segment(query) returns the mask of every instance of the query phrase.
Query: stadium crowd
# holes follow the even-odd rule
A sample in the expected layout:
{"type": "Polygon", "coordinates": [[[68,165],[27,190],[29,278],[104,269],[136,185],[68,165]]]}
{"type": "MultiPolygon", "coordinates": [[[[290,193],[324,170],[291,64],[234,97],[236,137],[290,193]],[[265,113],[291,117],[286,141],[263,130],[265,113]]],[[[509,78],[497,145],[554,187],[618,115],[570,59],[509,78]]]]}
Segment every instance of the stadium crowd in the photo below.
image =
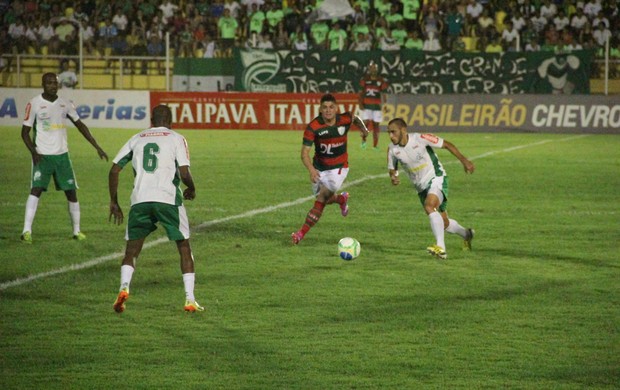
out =
{"type": "Polygon", "coordinates": [[[109,0],[40,1],[0,0],[2,19],[0,30],[0,52],[7,54],[51,54],[78,55],[78,32],[82,29],[85,54],[100,56],[160,56],[164,55],[164,34],[170,31],[170,43],[176,57],[231,57],[233,47],[305,50],[316,48],[335,50],[398,50],[402,48],[496,52],[515,50],[543,50],[566,51],[592,47],[602,56],[606,39],[611,39],[611,58],[620,58],[620,21],[617,0],[445,0],[349,0],[355,13],[342,19],[317,20],[313,12],[324,0],[178,0],[141,0],[131,1],[109,0]]]}

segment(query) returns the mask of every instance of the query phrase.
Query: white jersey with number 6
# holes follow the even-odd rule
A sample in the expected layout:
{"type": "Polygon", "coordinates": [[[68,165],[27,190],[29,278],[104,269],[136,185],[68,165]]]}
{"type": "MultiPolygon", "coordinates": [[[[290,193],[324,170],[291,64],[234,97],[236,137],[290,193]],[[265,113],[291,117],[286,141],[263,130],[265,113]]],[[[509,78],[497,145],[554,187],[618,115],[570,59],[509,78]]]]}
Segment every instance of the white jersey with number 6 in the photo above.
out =
{"type": "Polygon", "coordinates": [[[432,179],[437,176],[445,176],[445,171],[441,163],[432,148],[442,148],[443,144],[443,139],[432,134],[409,133],[408,141],[405,146],[390,144],[388,151],[388,169],[395,169],[397,160],[405,173],[409,175],[410,180],[418,192],[424,191],[427,187],[432,179]]]}
{"type": "Polygon", "coordinates": [[[142,131],[131,138],[121,149],[113,161],[123,168],[130,160],[135,173],[134,186],[131,198],[131,205],[146,202],[157,202],[181,206],[183,198],[179,185],[181,181],[178,172],[178,166],[190,166],[189,150],[185,138],[176,132],[165,127],[156,127],[142,131]]]}

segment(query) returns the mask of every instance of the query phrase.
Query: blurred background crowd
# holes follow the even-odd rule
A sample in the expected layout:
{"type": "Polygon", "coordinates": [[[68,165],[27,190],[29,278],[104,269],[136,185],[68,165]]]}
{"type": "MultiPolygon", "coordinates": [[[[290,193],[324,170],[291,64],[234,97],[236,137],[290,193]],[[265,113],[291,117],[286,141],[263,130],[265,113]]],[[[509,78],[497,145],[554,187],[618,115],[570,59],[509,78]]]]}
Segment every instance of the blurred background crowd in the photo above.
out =
{"type": "Polygon", "coordinates": [[[230,57],[234,46],[265,49],[394,50],[405,48],[491,52],[518,50],[541,50],[566,51],[591,48],[596,50],[597,56],[603,56],[606,39],[611,40],[610,52],[611,58],[620,58],[620,21],[617,0],[348,0],[355,13],[339,19],[317,20],[316,10],[325,0],[178,0],[106,0],[44,1],[0,0],[2,20],[0,27],[0,54],[46,54],[77,55],[79,48],[78,31],[83,30],[83,49],[86,56],[164,56],[165,33],[170,31],[170,45],[176,57],[230,57]]]}

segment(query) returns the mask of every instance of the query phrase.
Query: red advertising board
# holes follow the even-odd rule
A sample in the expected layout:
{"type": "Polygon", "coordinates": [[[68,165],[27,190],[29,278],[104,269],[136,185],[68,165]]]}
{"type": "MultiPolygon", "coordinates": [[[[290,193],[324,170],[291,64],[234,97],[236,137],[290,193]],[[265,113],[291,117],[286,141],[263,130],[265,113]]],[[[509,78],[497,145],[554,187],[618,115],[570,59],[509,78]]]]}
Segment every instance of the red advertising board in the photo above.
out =
{"type": "MultiPolygon", "coordinates": [[[[174,128],[183,129],[213,130],[220,129],[271,130],[303,130],[309,122],[317,116],[322,94],[270,93],[226,92],[150,92],[150,99],[151,107],[161,104],[167,104],[172,110],[174,128]]],[[[358,114],[358,94],[334,94],[341,112],[350,111],[358,114]]]]}

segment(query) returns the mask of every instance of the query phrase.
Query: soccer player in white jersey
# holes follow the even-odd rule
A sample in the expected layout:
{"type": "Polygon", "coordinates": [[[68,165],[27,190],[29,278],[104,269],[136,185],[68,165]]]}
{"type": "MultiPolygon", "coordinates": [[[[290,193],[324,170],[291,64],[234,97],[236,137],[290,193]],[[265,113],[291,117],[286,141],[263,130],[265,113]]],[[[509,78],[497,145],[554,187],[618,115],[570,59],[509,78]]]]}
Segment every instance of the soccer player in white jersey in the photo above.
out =
{"type": "Polygon", "coordinates": [[[72,103],[63,99],[57,95],[59,84],[56,74],[52,73],[47,73],[42,76],[43,93],[31,99],[27,105],[21,132],[22,138],[32,157],[31,191],[26,203],[24,225],[21,237],[22,242],[32,244],[32,226],[42,192],[46,191],[50,181],[53,176],[56,189],[64,191],[67,199],[69,212],[73,226],[73,238],[82,241],[87,237],[80,231],[80,207],[76,193],[77,185],[68,150],[66,117],[72,122],[80,132],[95,148],[100,158],[108,161],[108,156],[101,148],[91,134],[88,128],[80,119],[72,103]],[[34,133],[31,138],[30,132],[34,127],[34,133]]]}
{"type": "Polygon", "coordinates": [[[464,240],[463,249],[471,250],[471,244],[474,234],[474,230],[470,228],[464,228],[456,220],[448,218],[447,211],[448,179],[446,172],[433,149],[438,148],[448,149],[462,164],[466,173],[473,173],[475,168],[472,162],[467,159],[453,144],[432,134],[408,133],[405,121],[399,117],[390,121],[388,125],[388,132],[391,142],[388,149],[388,169],[392,184],[396,185],[400,184],[397,166],[408,174],[410,180],[416,190],[430,221],[431,229],[437,242],[426,249],[432,255],[442,259],[447,258],[446,248],[444,238],[444,232],[460,235],[464,240]]]}
{"type": "Polygon", "coordinates": [[[164,105],[159,105],[152,110],[152,127],[133,136],[121,149],[114,159],[109,173],[110,217],[117,224],[123,223],[123,212],[118,203],[117,194],[120,173],[124,166],[131,161],[135,176],[126,231],[126,248],[121,267],[121,282],[118,296],[113,306],[114,310],[120,314],[125,308],[125,302],[129,297],[129,287],[135,268],[135,264],[147,236],[156,229],[157,221],[165,229],[169,239],[175,241],[180,255],[180,262],[186,297],[184,310],[190,312],[201,311],[205,309],[197,303],[194,296],[194,285],[195,281],[194,260],[189,240],[190,236],[188,217],[182,199],[192,200],[196,197],[193,178],[189,168],[190,164],[189,151],[185,138],[171,129],[172,115],[170,108],[164,105]],[[182,193],[179,185],[181,181],[186,187],[182,193]]]}

